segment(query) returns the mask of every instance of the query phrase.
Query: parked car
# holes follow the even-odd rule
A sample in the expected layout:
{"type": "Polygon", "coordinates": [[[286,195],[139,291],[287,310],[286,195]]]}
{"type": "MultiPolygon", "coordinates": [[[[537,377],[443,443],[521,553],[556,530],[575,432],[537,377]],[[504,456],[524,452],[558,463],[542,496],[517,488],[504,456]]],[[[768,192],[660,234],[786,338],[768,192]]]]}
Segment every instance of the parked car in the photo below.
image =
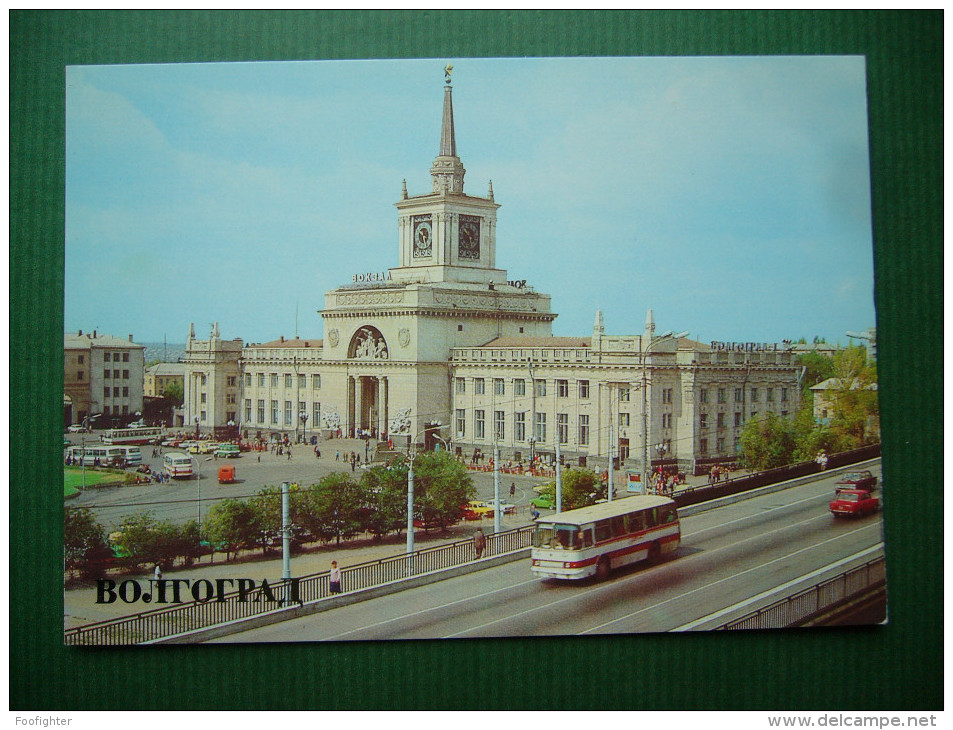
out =
{"type": "Polygon", "coordinates": [[[86,432],[87,429],[81,424],[72,424],[66,429],[70,433],[81,433],[86,432]]]}
{"type": "Polygon", "coordinates": [[[835,518],[841,516],[860,516],[876,512],[880,507],[879,499],[873,496],[869,490],[859,489],[841,488],[836,490],[834,500],[829,503],[829,510],[835,518]]]}
{"type": "Polygon", "coordinates": [[[555,509],[555,502],[554,497],[544,494],[531,500],[530,504],[541,509],[555,509]]]}
{"type": "Polygon", "coordinates": [[[217,456],[228,458],[239,457],[241,453],[239,446],[232,443],[224,443],[219,445],[217,452],[217,456]]]}
{"type": "Polygon", "coordinates": [[[877,477],[872,474],[869,470],[863,470],[859,471],[852,471],[844,473],[835,484],[835,489],[842,487],[872,491],[876,488],[877,482],[877,477]]]}
{"type": "MultiPolygon", "coordinates": [[[[470,500],[466,508],[480,517],[487,517],[492,518],[495,514],[495,509],[493,503],[484,501],[474,500],[470,500]]],[[[503,514],[515,514],[516,510],[516,505],[508,503],[501,502],[500,506],[503,514]]]]}

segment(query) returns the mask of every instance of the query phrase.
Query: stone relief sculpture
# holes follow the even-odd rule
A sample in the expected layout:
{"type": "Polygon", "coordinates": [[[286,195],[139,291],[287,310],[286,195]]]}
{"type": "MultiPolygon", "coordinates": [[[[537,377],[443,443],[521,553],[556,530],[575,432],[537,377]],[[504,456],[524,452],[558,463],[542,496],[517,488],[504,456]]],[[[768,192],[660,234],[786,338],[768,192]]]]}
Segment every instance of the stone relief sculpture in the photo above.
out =
{"type": "Polygon", "coordinates": [[[365,359],[386,360],[389,356],[386,343],[383,337],[380,333],[373,329],[368,327],[364,327],[359,331],[355,337],[354,353],[353,357],[357,359],[365,359]]]}
{"type": "Polygon", "coordinates": [[[328,340],[331,347],[337,347],[339,343],[339,331],[336,329],[332,329],[328,331],[328,340]]]}
{"type": "Polygon", "coordinates": [[[411,424],[410,417],[411,407],[397,410],[389,425],[389,433],[394,434],[403,434],[409,432],[411,424]]]}
{"type": "Polygon", "coordinates": [[[408,328],[402,328],[399,330],[398,339],[399,343],[402,348],[406,348],[410,342],[410,332],[408,328]]]}
{"type": "Polygon", "coordinates": [[[333,408],[323,412],[323,420],[327,428],[332,429],[339,429],[341,425],[341,418],[337,411],[333,408]]]}

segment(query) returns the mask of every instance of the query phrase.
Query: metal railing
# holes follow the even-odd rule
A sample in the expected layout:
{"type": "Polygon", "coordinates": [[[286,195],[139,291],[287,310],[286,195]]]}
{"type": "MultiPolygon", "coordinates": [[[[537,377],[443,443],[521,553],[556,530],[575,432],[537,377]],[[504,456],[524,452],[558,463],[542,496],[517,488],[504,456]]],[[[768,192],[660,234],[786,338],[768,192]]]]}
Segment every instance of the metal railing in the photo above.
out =
{"type": "MultiPolygon", "coordinates": [[[[266,593],[261,585],[244,593],[237,590],[204,600],[196,600],[72,628],[65,631],[64,639],[65,645],[132,645],[267,613],[295,605],[313,602],[330,597],[329,571],[302,576],[296,583],[281,582],[269,585],[270,593],[266,593]]],[[[343,592],[352,592],[472,562],[477,558],[472,539],[467,539],[341,568],[341,587],[343,592]]],[[[530,547],[534,525],[486,535],[485,557],[508,554],[530,547]]]]}
{"type": "Polygon", "coordinates": [[[767,629],[784,628],[799,625],[849,599],[868,590],[886,585],[885,560],[882,556],[811,587],[801,591],[718,627],[719,630],[767,629]]]}

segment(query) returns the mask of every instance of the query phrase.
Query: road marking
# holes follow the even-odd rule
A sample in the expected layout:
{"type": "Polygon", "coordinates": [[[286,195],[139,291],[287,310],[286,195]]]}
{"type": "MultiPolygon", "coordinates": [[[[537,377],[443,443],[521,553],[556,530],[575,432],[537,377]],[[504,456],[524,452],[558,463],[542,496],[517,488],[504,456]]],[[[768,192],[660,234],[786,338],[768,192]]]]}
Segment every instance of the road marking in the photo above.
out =
{"type": "MultiPolygon", "coordinates": [[[[573,595],[566,598],[544,604],[518,613],[512,614],[478,626],[469,628],[443,637],[441,638],[453,638],[467,633],[473,631],[479,630],[500,622],[532,613],[536,611],[558,605],[565,602],[587,597],[589,594],[613,588],[616,584],[605,584],[601,586],[592,588],[582,593],[574,593],[573,595]]],[[[681,565],[689,561],[693,558],[707,557],[721,550],[732,548],[736,548],[744,543],[752,540],[764,538],[776,533],[796,527],[818,519],[827,519],[826,514],[821,516],[816,516],[800,522],[791,524],[773,531],[757,535],[738,542],[729,544],[719,548],[702,552],[692,556],[690,556],[678,561],[678,565],[681,565]]],[[[851,534],[859,530],[853,530],[853,531],[840,535],[837,537],[827,541],[813,545],[804,549],[809,549],[846,536],[851,534]]],[[[688,595],[693,592],[706,588],[728,579],[722,579],[722,581],[717,581],[717,582],[689,592],[676,597],[679,598],[684,595],[688,595]]],[[[673,598],[642,610],[637,613],[655,608],[676,599],[673,598]]],[[[656,568],[650,571],[645,571],[639,574],[642,575],[646,575],[650,572],[655,572],[655,570],[665,567],[666,566],[657,566],[656,568]]],[[[860,529],[864,529],[874,525],[868,525],[860,529]]],[[[790,555],[795,555],[798,553],[793,553],[790,555]]],[[[785,559],[791,556],[785,556],[785,559]]],[[[881,523],[877,523],[878,527],[881,523]]],[[[594,627],[598,629],[602,627],[594,627]]],[[[759,568],[764,566],[762,564],[759,568]]],[[[770,565],[770,563],[764,565],[770,565]]]]}
{"type": "Polygon", "coordinates": [[[491,591],[488,593],[481,593],[477,596],[473,596],[456,600],[449,603],[433,606],[400,616],[391,618],[332,636],[325,638],[321,640],[333,640],[368,629],[374,628],[420,615],[428,612],[453,606],[459,604],[478,599],[482,599],[493,594],[519,587],[532,583],[537,583],[538,579],[532,579],[491,591]]]}
{"type": "Polygon", "coordinates": [[[837,540],[852,534],[878,525],[871,524],[842,534],[828,540],[808,546],[789,554],[763,564],[754,567],[692,590],[659,603],[586,630],[578,635],[583,635],[635,616],[641,613],[658,608],[674,601],[744,575],[761,569],[837,540]]]}
{"type": "Polygon", "coordinates": [[[752,597],[671,630],[675,632],[689,631],[700,625],[717,619],[739,609],[750,605],[809,580],[814,579],[836,568],[858,560],[864,556],[883,552],[885,543],[881,542],[876,545],[844,558],[829,565],[798,577],[780,586],[770,589],[752,597]]]}

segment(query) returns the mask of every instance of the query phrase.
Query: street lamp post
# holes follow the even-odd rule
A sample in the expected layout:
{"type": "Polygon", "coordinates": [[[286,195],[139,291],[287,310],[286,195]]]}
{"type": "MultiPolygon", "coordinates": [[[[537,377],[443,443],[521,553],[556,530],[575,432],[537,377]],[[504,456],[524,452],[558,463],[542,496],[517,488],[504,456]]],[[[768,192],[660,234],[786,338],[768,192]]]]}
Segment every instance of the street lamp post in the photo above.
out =
{"type": "MultiPolygon", "coordinates": [[[[197,476],[197,521],[198,525],[201,525],[201,462],[200,460],[193,456],[192,459],[196,466],[197,476]]],[[[201,461],[212,461],[212,457],[208,457],[201,461]]]]}
{"type": "Polygon", "coordinates": [[[414,461],[417,455],[415,440],[419,436],[434,428],[438,428],[442,426],[441,422],[436,422],[429,425],[415,435],[410,441],[408,448],[409,465],[408,474],[407,523],[407,528],[406,551],[408,555],[414,553],[414,542],[415,538],[414,533],[413,517],[414,509],[414,461]]]}
{"type": "Polygon", "coordinates": [[[647,375],[645,363],[646,358],[654,346],[670,339],[678,339],[687,336],[688,332],[675,333],[669,331],[650,341],[646,348],[640,350],[640,363],[642,378],[641,388],[642,394],[642,437],[643,451],[642,472],[641,476],[643,489],[647,491],[649,486],[648,480],[649,476],[649,448],[648,444],[649,438],[647,408],[647,375]]]}
{"type": "Polygon", "coordinates": [[[299,418],[302,424],[302,430],[303,442],[307,443],[308,439],[307,438],[306,424],[308,419],[308,414],[302,410],[299,414],[299,418]]]}

